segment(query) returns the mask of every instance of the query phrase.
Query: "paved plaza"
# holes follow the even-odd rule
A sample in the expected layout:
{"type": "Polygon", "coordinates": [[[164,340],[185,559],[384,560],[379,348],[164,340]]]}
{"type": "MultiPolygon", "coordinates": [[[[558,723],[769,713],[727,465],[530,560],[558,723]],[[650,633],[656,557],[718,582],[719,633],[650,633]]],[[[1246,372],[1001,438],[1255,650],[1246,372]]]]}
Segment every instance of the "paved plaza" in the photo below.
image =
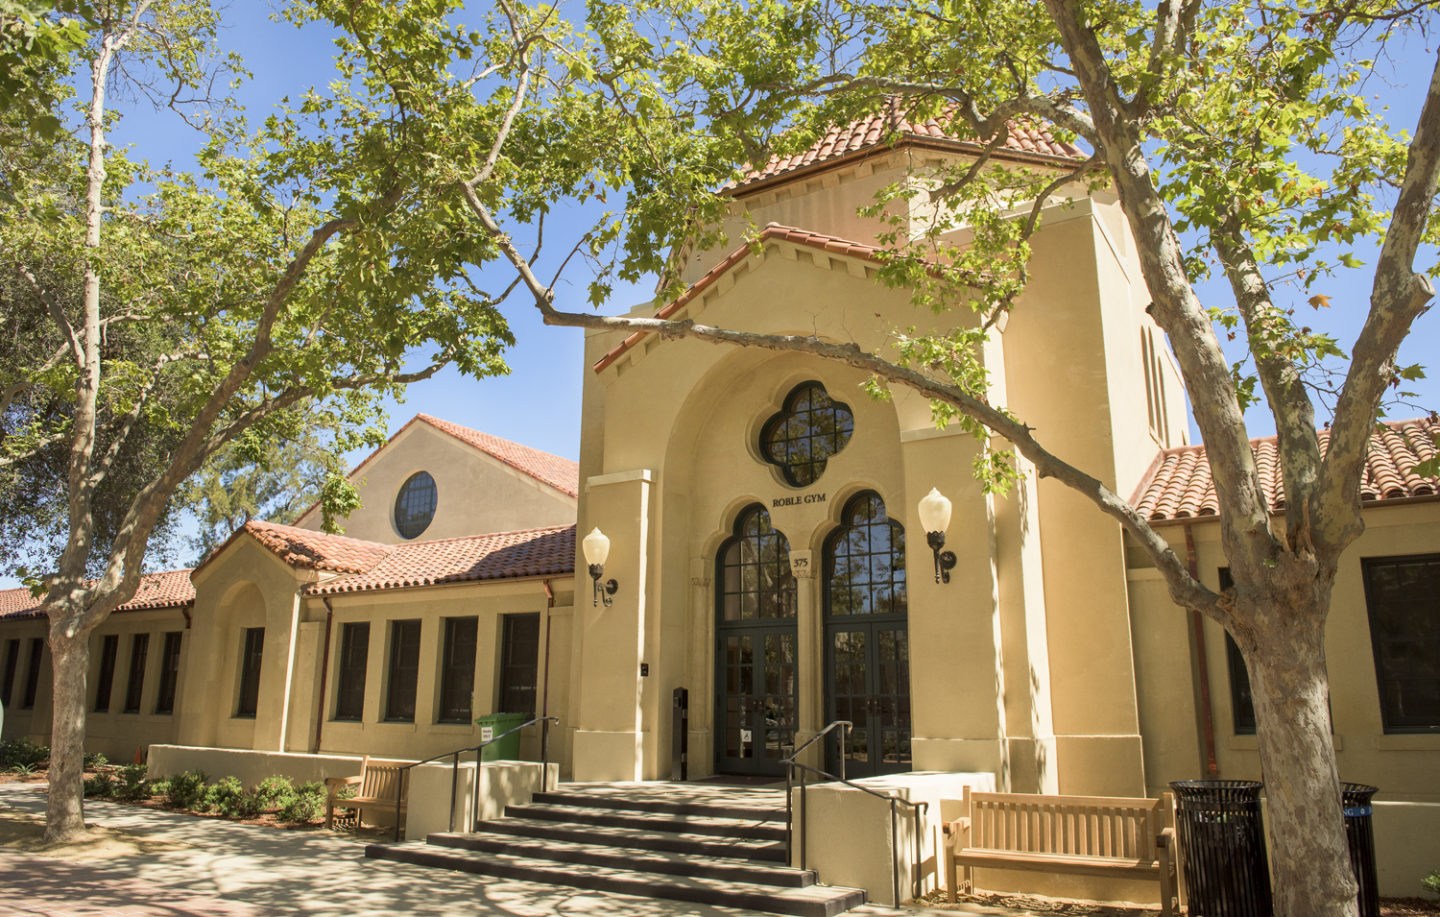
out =
{"type": "MultiPolygon", "coordinates": [[[[0,849],[0,915],[143,917],[256,917],[273,914],[390,915],[394,914],[517,917],[582,914],[603,917],[671,917],[675,915],[758,917],[757,912],[656,900],[450,872],[365,859],[361,842],[324,831],[275,829],[91,800],[86,805],[87,823],[126,832],[146,840],[142,853],[83,861],[0,849]]],[[[4,783],[0,785],[0,820],[43,818],[44,784],[4,783]]],[[[868,917],[942,913],[866,907],[847,912],[868,917]]],[[[976,906],[966,913],[999,915],[1017,913],[976,906]]]]}

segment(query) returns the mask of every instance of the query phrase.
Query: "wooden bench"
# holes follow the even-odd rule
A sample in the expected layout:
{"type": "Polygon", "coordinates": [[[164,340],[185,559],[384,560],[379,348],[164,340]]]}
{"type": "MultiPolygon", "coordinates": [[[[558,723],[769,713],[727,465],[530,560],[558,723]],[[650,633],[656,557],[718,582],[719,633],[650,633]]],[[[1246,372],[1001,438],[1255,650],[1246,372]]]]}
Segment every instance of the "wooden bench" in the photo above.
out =
{"type": "Polygon", "coordinates": [[[1011,794],[974,792],[967,787],[964,793],[964,816],[945,826],[947,872],[950,900],[955,901],[960,885],[957,874],[962,872],[965,889],[971,888],[974,867],[1039,871],[1159,881],[1163,917],[1175,914],[1177,887],[1172,797],[1168,794],[1159,799],[1011,794]]]}
{"type": "Polygon", "coordinates": [[[326,779],[327,795],[325,810],[325,828],[333,827],[336,810],[349,810],[359,825],[361,815],[367,808],[395,814],[398,809],[402,822],[406,811],[404,765],[400,762],[374,762],[367,756],[362,760],[361,774],[353,777],[326,779]],[[339,797],[339,792],[346,786],[358,786],[356,795],[348,798],[339,797]]]}

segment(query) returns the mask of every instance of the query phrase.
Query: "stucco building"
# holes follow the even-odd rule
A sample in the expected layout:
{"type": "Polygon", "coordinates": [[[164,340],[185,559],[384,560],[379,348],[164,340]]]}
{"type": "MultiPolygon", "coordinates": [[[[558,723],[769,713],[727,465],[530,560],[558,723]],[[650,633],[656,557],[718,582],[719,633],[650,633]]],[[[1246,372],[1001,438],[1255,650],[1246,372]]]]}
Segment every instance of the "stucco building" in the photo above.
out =
{"type": "MultiPolygon", "coordinates": [[[[849,776],[920,770],[982,772],[1013,791],[1106,795],[1158,794],[1177,778],[1261,776],[1243,667],[1221,630],[1174,607],[1158,574],[1117,525],[1062,485],[1026,473],[1007,495],[985,494],[971,475],[977,442],[957,428],[937,429],[928,401],[900,388],[881,401],[864,393],[864,373],[816,358],[635,334],[587,335],[579,465],[421,415],[353,472],[365,503],[340,536],[322,535],[313,509],[293,527],[252,522],[190,573],[159,574],[95,635],[90,736],[96,747],[124,757],[151,743],[423,757],[475,742],[474,715],[501,710],[559,715],[553,753],[572,780],[668,780],[682,738],[689,774],[780,775],[785,750],[838,718],[857,724],[846,753],[849,776]],[[945,541],[956,562],[940,576],[915,507],[933,487],[953,503],[945,541]],[[600,602],[575,539],[597,527],[611,539],[603,576],[617,587],[600,602]],[[673,733],[676,689],[688,693],[688,733],[673,733]]],[[[1187,443],[1185,391],[1161,332],[1148,315],[1133,241],[1115,200],[1105,193],[1054,199],[1034,240],[1029,287],[983,351],[992,397],[1034,426],[1046,446],[1134,500],[1208,586],[1222,587],[1225,567],[1203,447],[1187,443]]],[[[1440,510],[1436,480],[1409,471],[1434,452],[1435,421],[1390,422],[1376,437],[1364,488],[1366,532],[1345,556],[1336,584],[1328,641],[1336,747],[1342,779],[1379,784],[1382,884],[1401,894],[1440,858],[1440,604],[1440,510]]],[[[878,283],[880,220],[856,216],[877,190],[898,180],[918,185],[904,215],[918,226],[928,217],[925,175],[976,150],[929,125],[872,119],[836,130],[806,153],[771,163],[728,192],[727,243],[683,254],[687,290],[659,314],[755,331],[820,336],[882,351],[898,327],[938,330],[978,318],[915,309],[909,291],[878,283]]],[[[48,731],[48,676],[42,624],[13,593],[0,603],[0,665],[8,736],[48,731]]],[[[1015,128],[996,158],[1014,168],[1066,169],[1077,153],[1040,131],[1015,128]]],[[[1255,442],[1269,496],[1279,501],[1273,441],[1255,442]]],[[[840,750],[833,742],[814,763],[833,768],[840,750]]]]}

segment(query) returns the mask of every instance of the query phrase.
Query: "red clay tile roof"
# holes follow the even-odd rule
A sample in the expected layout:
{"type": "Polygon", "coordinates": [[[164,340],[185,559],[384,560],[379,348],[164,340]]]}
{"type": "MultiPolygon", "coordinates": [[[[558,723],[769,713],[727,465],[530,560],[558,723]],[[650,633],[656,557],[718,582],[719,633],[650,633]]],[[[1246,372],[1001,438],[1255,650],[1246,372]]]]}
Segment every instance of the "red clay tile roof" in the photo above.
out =
{"type": "MultiPolygon", "coordinates": [[[[838,237],[803,230],[771,222],[760,233],[757,241],[782,240],[814,248],[831,253],[850,256],[879,263],[883,250],[875,246],[853,242],[838,237]]],[[[695,298],[728,271],[753,253],[752,244],[748,242],[737,248],[673,300],[660,309],[653,317],[659,319],[669,318],[695,298]]],[[[629,335],[593,365],[593,371],[599,373],[613,364],[649,332],[637,331],[629,335]]]]}
{"type": "MultiPolygon", "coordinates": [[[[894,106],[887,112],[873,114],[844,126],[833,127],[809,149],[796,154],[772,157],[764,167],[749,171],[737,186],[728,189],[731,194],[746,189],[751,185],[814,167],[830,164],[852,155],[902,143],[922,143],[960,148],[973,152],[985,145],[972,138],[960,138],[951,133],[953,129],[932,118],[917,125],[894,106]]],[[[997,153],[1030,158],[1070,161],[1084,158],[1084,154],[1071,144],[1056,140],[1048,128],[1025,126],[1011,122],[1008,126],[1008,138],[997,153]]]]}
{"type": "MultiPolygon", "coordinates": [[[[127,602],[118,607],[117,611],[136,611],[188,606],[194,604],[195,592],[190,579],[191,570],[186,569],[143,574],[135,595],[127,602]]],[[[40,600],[32,597],[27,587],[0,591],[0,619],[17,619],[35,617],[39,614],[40,600]]]]}
{"type": "Polygon", "coordinates": [[[572,497],[578,496],[579,466],[574,461],[422,413],[416,418],[484,452],[502,462],[572,497]]]}
{"type": "Polygon", "coordinates": [[[367,571],[312,584],[306,590],[307,594],[318,595],[359,592],[475,581],[553,575],[571,575],[574,571],[575,545],[575,525],[567,525],[520,531],[496,533],[397,545],[391,553],[367,571]]]}
{"type": "MultiPolygon", "coordinates": [[[[1411,472],[1414,466],[1435,456],[1434,434],[1440,433],[1440,420],[1419,419],[1388,422],[1371,437],[1371,448],[1361,483],[1361,501],[1372,503],[1440,494],[1440,477],[1421,477],[1411,472]]],[[[1144,518],[1157,522],[1216,516],[1219,510],[1213,481],[1203,446],[1187,446],[1163,451],[1131,502],[1144,518]]],[[[1285,508],[1276,436],[1251,440],[1262,485],[1272,513],[1285,508]]],[[[1318,432],[1322,454],[1328,444],[1328,430],[1318,432]]]]}
{"type": "Polygon", "coordinates": [[[251,520],[238,531],[249,533],[265,548],[275,554],[288,565],[336,573],[358,573],[372,568],[394,550],[392,546],[280,524],[251,520]]]}

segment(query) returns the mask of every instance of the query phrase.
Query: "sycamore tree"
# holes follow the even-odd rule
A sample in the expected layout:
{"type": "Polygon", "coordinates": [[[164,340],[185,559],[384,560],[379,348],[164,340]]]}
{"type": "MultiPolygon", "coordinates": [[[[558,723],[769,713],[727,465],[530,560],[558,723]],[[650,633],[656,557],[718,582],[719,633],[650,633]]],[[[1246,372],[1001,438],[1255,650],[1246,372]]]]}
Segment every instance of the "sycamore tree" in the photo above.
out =
{"type": "MultiPolygon", "coordinates": [[[[687,223],[696,246],[712,241],[716,191],[742,161],[761,163],[768,133],[789,130],[771,147],[784,152],[809,145],[817,128],[892,104],[984,146],[973,161],[884,191],[873,212],[917,189],[942,203],[931,226],[915,233],[896,226],[883,279],[915,289],[924,307],[960,311],[953,333],[920,337],[898,333],[893,348],[871,354],[840,338],[776,336],[682,321],[607,316],[557,308],[557,289],[534,274],[484,202],[470,200],[472,213],[520,271],[546,321],[819,355],[870,372],[877,391],[900,384],[931,397],[937,416],[1004,439],[1042,475],[1072,488],[1117,522],[1161,570],[1175,604],[1216,619],[1237,642],[1249,670],[1268,796],[1277,912],[1290,917],[1355,914],[1355,889],[1341,819],[1322,639],[1339,559],[1363,529],[1358,483],[1385,394],[1421,371],[1397,363],[1398,349],[1433,297],[1440,146],[1440,69],[1435,58],[1403,63],[1421,111],[1413,125],[1389,125],[1365,98],[1369,81],[1383,79],[1375,63],[1398,34],[1434,27],[1437,4],[1406,2],[1132,0],[976,0],[753,2],[691,0],[620,6],[596,0],[589,9],[605,65],[618,74],[627,117],[665,123],[693,138],[656,151],[651,175],[669,165],[712,182],[670,208],[669,219],[687,223]],[[1220,594],[1196,580],[1158,532],[1103,481],[1046,449],[1041,435],[991,400],[979,354],[984,337],[1024,290],[1029,243],[1048,201],[1104,188],[1116,192],[1135,241],[1153,316],[1167,334],[1191,397],[1217,490],[1223,546],[1235,586],[1220,594]],[[1086,152],[1071,172],[1021,172],[989,161],[1015,121],[1047,124],[1086,152]],[[1260,397],[1273,418],[1283,464],[1284,511],[1270,514],[1250,447],[1244,409],[1260,397]],[[1327,306],[1365,313],[1363,329],[1347,343],[1308,327],[1303,311],[1327,306]],[[1369,301],[1329,302],[1329,286],[1341,272],[1364,272],[1369,301]],[[1317,404],[1329,412],[1329,446],[1322,455],[1317,434],[1317,404]],[[1209,278],[1223,293],[1202,300],[1196,285],[1209,278]],[[1224,350],[1227,339],[1247,347],[1238,363],[1224,350]]],[[[631,215],[642,226],[665,214],[631,215]]]]}
{"type": "MultiPolygon", "coordinates": [[[[300,86],[277,110],[249,123],[232,94],[244,64],[221,47],[219,14],[203,0],[101,0],[61,6],[82,18],[74,30],[46,4],[25,3],[30,25],[49,14],[74,51],[51,39],[52,56],[31,61],[65,128],[39,123],[40,105],[0,106],[0,297],[5,343],[0,352],[0,505],[12,543],[29,536],[28,576],[47,616],[55,684],[46,837],[58,841],[83,833],[81,773],[90,634],[135,592],[155,539],[188,479],[227,448],[240,460],[296,436],[316,404],[335,419],[341,451],[372,427],[380,398],[451,365],[473,378],[501,372],[510,334],[498,306],[518,284],[513,269],[483,270],[501,254],[495,237],[470,217],[473,204],[507,224],[539,227],[556,201],[584,202],[627,186],[637,208],[647,195],[632,188],[627,149],[659,147],[619,141],[628,129],[601,74],[582,66],[588,41],[552,9],[507,2],[462,9],[458,0],[296,0],[281,15],[335,39],[335,81],[321,89],[300,86]],[[117,122],[142,103],[172,112],[205,134],[194,163],[158,165],[106,139],[117,122]]],[[[325,508],[342,514],[355,503],[342,478],[324,487],[325,508]]],[[[644,271],[661,245],[645,247],[627,262],[644,271]]],[[[585,236],[616,241],[621,229],[606,223],[585,236]]],[[[538,237],[521,260],[528,270],[539,252],[538,237]]],[[[55,36],[43,23],[24,35],[55,36]]]]}

